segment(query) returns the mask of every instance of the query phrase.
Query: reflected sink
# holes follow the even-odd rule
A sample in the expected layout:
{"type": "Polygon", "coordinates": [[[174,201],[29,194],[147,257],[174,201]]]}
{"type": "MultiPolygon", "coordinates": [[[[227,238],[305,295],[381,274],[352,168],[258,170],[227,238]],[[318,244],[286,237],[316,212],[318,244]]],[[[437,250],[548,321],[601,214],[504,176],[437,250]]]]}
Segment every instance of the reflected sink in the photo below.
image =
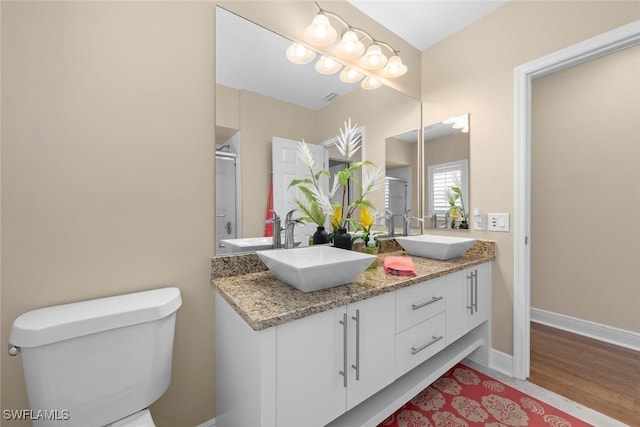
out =
{"type": "Polygon", "coordinates": [[[447,260],[463,256],[468,249],[477,241],[477,239],[435,235],[415,235],[417,236],[395,237],[396,241],[400,244],[409,255],[436,259],[439,260],[447,260]]]}
{"type": "MultiPolygon", "coordinates": [[[[261,250],[271,249],[273,245],[273,237],[250,237],[248,238],[224,239],[220,240],[230,252],[251,252],[261,250]]],[[[300,242],[295,242],[296,247],[300,245],[300,242]]]]}
{"type": "Polygon", "coordinates": [[[309,292],[350,283],[371,265],[378,258],[373,255],[321,245],[294,249],[276,249],[255,252],[277,278],[303,292],[309,292]]]}

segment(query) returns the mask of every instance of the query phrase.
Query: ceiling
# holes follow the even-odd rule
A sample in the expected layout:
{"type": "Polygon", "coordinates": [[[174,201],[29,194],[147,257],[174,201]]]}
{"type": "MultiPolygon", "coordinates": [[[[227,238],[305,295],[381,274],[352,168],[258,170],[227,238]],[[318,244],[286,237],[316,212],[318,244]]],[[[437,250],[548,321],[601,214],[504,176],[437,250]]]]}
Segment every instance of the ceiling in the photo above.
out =
{"type": "MultiPolygon", "coordinates": [[[[340,81],[338,75],[321,75],[314,70],[314,64],[296,65],[286,59],[285,52],[291,41],[219,7],[216,17],[216,83],[236,89],[244,89],[317,111],[360,87],[359,83],[347,84],[340,81]],[[336,94],[329,100],[325,99],[332,94],[336,94]]],[[[417,0],[376,1],[372,0],[347,0],[363,12],[407,41],[421,51],[467,26],[504,4],[506,0],[445,1],[417,0]]]]}
{"type": "Polygon", "coordinates": [[[471,1],[451,0],[346,0],[351,4],[421,51],[426,49],[466,27],[492,12],[499,7],[505,4],[508,0],[475,0],[471,1]]]}

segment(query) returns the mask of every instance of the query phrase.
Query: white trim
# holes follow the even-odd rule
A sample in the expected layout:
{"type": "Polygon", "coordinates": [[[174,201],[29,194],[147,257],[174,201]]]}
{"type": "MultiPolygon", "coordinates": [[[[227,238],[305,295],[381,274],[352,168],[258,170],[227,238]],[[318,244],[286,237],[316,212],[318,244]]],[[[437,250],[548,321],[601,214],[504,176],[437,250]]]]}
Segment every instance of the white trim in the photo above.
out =
{"type": "Polygon", "coordinates": [[[640,351],[640,333],[635,332],[569,316],[531,307],[531,321],[549,326],[569,332],[637,351],[640,351]]]}
{"type": "Polygon", "coordinates": [[[197,427],[215,427],[216,425],[216,420],[214,417],[213,419],[206,421],[203,423],[196,426],[197,427]]]}
{"type": "Polygon", "coordinates": [[[520,379],[525,379],[529,376],[530,356],[530,248],[527,242],[530,232],[531,205],[530,201],[531,187],[530,153],[531,145],[531,80],[591,60],[640,43],[640,19],[628,24],[547,55],[514,68],[514,283],[513,287],[514,297],[514,376],[520,379]]]}
{"type": "Polygon", "coordinates": [[[513,377],[513,358],[512,356],[492,348],[490,354],[489,367],[492,369],[510,377],[513,377]]]}

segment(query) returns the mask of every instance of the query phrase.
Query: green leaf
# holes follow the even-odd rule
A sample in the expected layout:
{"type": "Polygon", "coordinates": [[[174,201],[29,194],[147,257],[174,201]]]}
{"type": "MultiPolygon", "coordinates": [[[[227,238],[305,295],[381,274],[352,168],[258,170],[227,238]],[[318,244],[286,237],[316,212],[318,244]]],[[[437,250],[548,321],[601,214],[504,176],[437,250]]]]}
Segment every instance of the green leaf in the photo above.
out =
{"type": "Polygon", "coordinates": [[[309,178],[306,178],[302,179],[294,179],[290,182],[289,187],[301,185],[299,184],[313,184],[312,180],[309,178]]]}

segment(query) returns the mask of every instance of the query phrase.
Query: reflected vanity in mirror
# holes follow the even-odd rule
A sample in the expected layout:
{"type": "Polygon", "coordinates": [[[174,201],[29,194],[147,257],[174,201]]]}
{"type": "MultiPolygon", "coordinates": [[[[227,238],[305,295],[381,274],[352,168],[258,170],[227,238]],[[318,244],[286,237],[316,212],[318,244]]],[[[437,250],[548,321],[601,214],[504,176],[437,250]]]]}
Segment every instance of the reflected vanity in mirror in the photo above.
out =
{"type": "Polygon", "coordinates": [[[424,227],[429,228],[443,228],[459,230],[468,230],[470,221],[469,214],[469,114],[463,114],[440,122],[429,125],[424,127],[424,134],[425,208],[424,227]]]}
{"type": "MultiPolygon", "coordinates": [[[[381,167],[387,165],[385,157],[386,136],[400,134],[406,130],[421,128],[421,102],[386,86],[371,90],[362,89],[359,83],[346,84],[340,81],[337,74],[326,76],[315,71],[313,62],[303,65],[290,63],[286,58],[286,51],[292,41],[219,6],[216,10],[216,158],[222,157],[216,164],[216,255],[230,253],[221,240],[264,237],[270,224],[266,224],[269,207],[284,206],[275,195],[287,190],[285,184],[291,181],[279,176],[272,176],[272,140],[282,138],[296,143],[304,139],[307,143],[325,147],[327,163],[321,168],[330,170],[332,154],[329,145],[349,118],[360,126],[363,133],[362,160],[368,160],[381,167]]],[[[418,186],[415,166],[407,178],[407,207],[419,211],[411,195],[418,186]]],[[[308,244],[308,238],[317,230],[312,223],[304,227],[296,226],[297,238],[303,247],[308,244]]],[[[372,194],[371,200],[379,214],[384,214],[385,200],[384,193],[380,191],[372,194]]],[[[289,208],[279,208],[278,213],[283,222],[289,208]]],[[[290,151],[287,156],[296,157],[290,151]]]]}

